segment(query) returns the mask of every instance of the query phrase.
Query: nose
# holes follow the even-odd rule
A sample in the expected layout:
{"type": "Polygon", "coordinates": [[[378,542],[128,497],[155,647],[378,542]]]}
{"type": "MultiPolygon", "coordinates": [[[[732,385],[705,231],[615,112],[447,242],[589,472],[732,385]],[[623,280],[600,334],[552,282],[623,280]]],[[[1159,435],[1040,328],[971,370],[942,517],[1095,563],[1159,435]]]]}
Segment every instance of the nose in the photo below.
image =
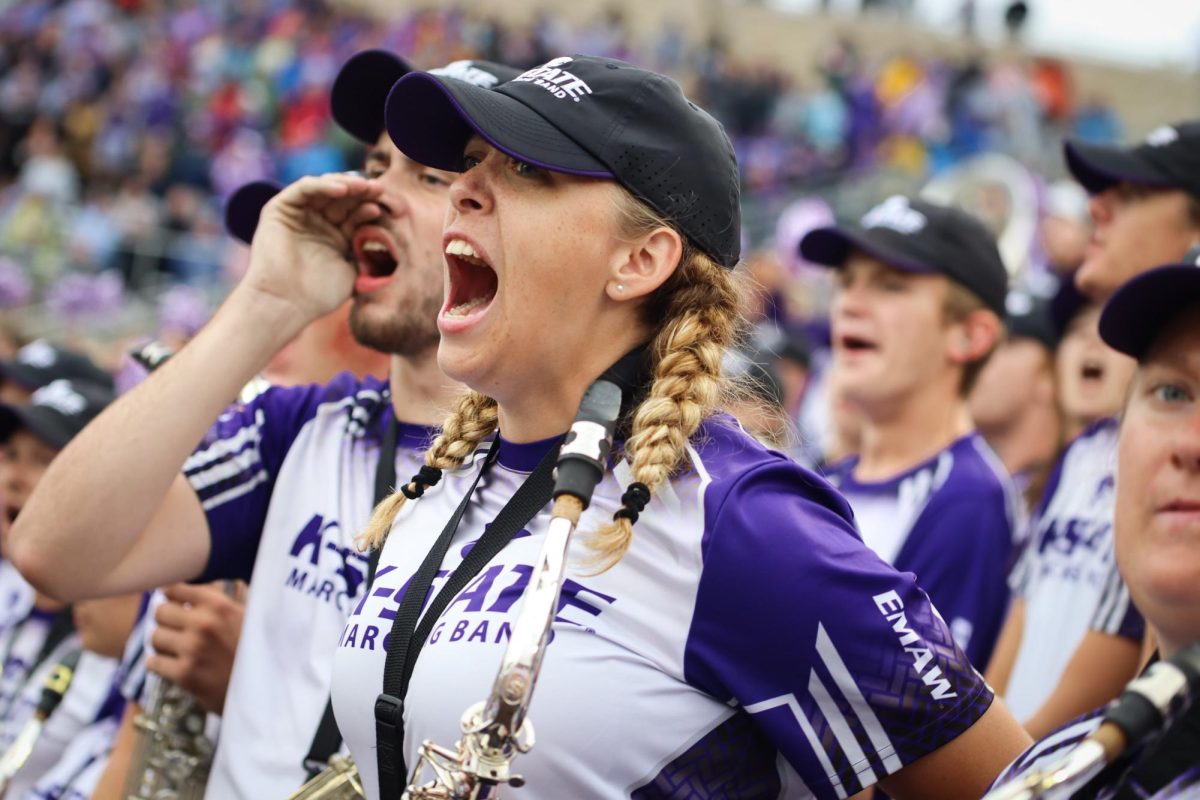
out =
{"type": "Polygon", "coordinates": [[[1200,473],[1200,407],[1192,412],[1187,422],[1172,439],[1172,463],[1178,468],[1194,475],[1200,473]]]}
{"type": "Polygon", "coordinates": [[[459,213],[476,213],[490,210],[492,203],[492,196],[485,173],[486,169],[485,163],[481,163],[473,168],[459,174],[450,186],[449,193],[452,207],[459,213]]]}
{"type": "Polygon", "coordinates": [[[397,167],[393,165],[386,171],[370,178],[371,182],[382,188],[382,193],[374,202],[381,207],[385,216],[397,218],[407,214],[409,204],[404,192],[396,186],[403,181],[403,175],[389,175],[397,167]]]}

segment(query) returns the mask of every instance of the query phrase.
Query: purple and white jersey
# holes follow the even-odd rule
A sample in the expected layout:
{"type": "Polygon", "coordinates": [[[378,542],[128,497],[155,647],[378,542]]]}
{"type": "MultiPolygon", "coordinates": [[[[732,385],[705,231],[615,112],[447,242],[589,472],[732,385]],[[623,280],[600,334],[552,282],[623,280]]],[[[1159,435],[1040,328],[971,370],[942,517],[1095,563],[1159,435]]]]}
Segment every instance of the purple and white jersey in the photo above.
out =
{"type": "Polygon", "coordinates": [[[1111,418],[1088,427],[1063,453],[1047,486],[1043,500],[1033,518],[1028,542],[1011,578],[1014,594],[1023,598],[1025,607],[1024,631],[1004,700],[1014,715],[1023,720],[1035,714],[1057,684],[1072,655],[1089,628],[1140,641],[1145,624],[1131,601],[1116,566],[1112,531],[1118,426],[1111,418]]]}
{"type": "Polygon", "coordinates": [[[1002,625],[1008,602],[1007,567],[1011,564],[1015,530],[1021,515],[1019,494],[997,456],[976,432],[960,438],[934,457],[886,481],[866,482],[854,479],[857,458],[846,459],[831,469],[829,478],[851,504],[864,543],[899,571],[911,572],[949,624],[956,640],[975,665],[986,665],[1002,625]]]}
{"type": "MultiPolygon", "coordinates": [[[[57,764],[73,742],[98,721],[114,714],[113,708],[120,708],[120,697],[115,692],[113,683],[117,666],[116,660],[83,650],[68,689],[59,705],[46,721],[28,759],[12,779],[5,797],[20,798],[57,764]]],[[[22,725],[30,719],[40,695],[45,676],[41,676],[34,687],[27,687],[22,697],[25,710],[22,725]]],[[[53,660],[44,670],[47,676],[58,660],[53,660]]],[[[79,646],[76,638],[73,646],[79,646]]]]}
{"type": "Polygon", "coordinates": [[[6,750],[30,719],[40,699],[42,686],[56,665],[70,652],[80,648],[78,635],[73,632],[66,636],[38,661],[59,613],[32,607],[25,617],[1,633],[3,668],[0,677],[0,752],[6,750]]]}
{"type": "Polygon", "coordinates": [[[16,800],[87,800],[91,798],[96,785],[104,771],[120,724],[120,716],[109,716],[90,725],[73,740],[57,763],[39,779],[33,787],[19,795],[11,795],[16,800]]]}
{"type": "Polygon", "coordinates": [[[146,686],[147,676],[146,659],[151,651],[149,638],[153,628],[154,607],[161,603],[162,595],[159,589],[144,594],[134,626],[126,642],[125,648],[117,670],[115,681],[123,698],[145,707],[146,686]]]}
{"type": "MultiPolygon", "coordinates": [[[[961,734],[987,709],[993,697],[911,576],[896,572],[861,544],[845,501],[821,478],[755,442],[725,416],[707,421],[688,451],[692,466],[656,492],[635,527],[631,549],[616,566],[598,575],[586,565],[586,535],[611,518],[632,475],[624,461],[604,477],[571,545],[567,578],[529,716],[537,730],[537,746],[515,763],[529,783],[519,791],[526,800],[701,797],[846,798],[961,734]]],[[[405,756],[411,768],[423,739],[453,746],[464,709],[488,696],[546,533],[548,505],[449,604],[420,653],[407,694],[405,756]]],[[[383,550],[375,587],[353,610],[337,649],[333,693],[338,722],[363,777],[368,799],[379,800],[373,704],[381,689],[386,637],[405,588],[480,469],[482,447],[463,468],[447,474],[419,500],[403,506],[383,550]]],[[[501,444],[497,461],[475,490],[431,592],[435,592],[553,443],[501,444]]]]}
{"type": "Polygon", "coordinates": [[[36,592],[10,562],[4,558],[0,563],[0,632],[4,631],[27,617],[33,607],[36,592]]]}
{"type": "MultiPolygon", "coordinates": [[[[387,384],[371,377],[361,382],[346,372],[325,386],[271,388],[248,402],[229,409],[184,468],[206,511],[212,536],[212,555],[201,581],[228,578],[250,579],[243,627],[223,713],[220,736],[206,795],[213,799],[289,797],[307,778],[302,765],[328,699],[333,652],[346,619],[361,593],[368,563],[352,541],[371,516],[375,475],[382,436],[392,413],[387,384]]],[[[428,427],[401,424],[396,458],[399,482],[416,473],[433,432],[428,427]]]]}

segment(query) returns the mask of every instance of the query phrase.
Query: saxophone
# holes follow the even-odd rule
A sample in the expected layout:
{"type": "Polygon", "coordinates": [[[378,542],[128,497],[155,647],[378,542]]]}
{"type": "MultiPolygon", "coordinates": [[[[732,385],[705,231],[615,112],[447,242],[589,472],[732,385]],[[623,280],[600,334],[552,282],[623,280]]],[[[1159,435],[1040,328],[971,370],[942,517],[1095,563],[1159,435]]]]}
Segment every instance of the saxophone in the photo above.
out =
{"type": "Polygon", "coordinates": [[[1129,683],[1120,697],[1107,710],[1098,729],[1047,767],[993,789],[983,800],[1047,800],[1071,797],[1107,766],[1131,749],[1154,740],[1168,730],[1200,696],[1200,641],[1185,647],[1169,659],[1155,663],[1140,676],[1129,683]]]}
{"type": "Polygon", "coordinates": [[[61,702],[72,682],[75,670],[82,652],[76,649],[68,652],[61,662],[56,665],[44,682],[40,699],[33,716],[22,729],[8,749],[0,758],[0,797],[6,792],[12,779],[30,757],[46,721],[61,702]]]}
{"type": "Polygon", "coordinates": [[[360,800],[366,797],[358,770],[352,759],[346,756],[336,754],[330,758],[328,767],[303,785],[298,791],[290,795],[288,800],[360,800]]]}
{"type": "Polygon", "coordinates": [[[176,684],[161,678],[153,686],[147,708],[133,720],[139,739],[127,776],[124,794],[126,800],[199,800],[203,797],[215,747],[206,734],[207,715],[191,694],[176,684]]]}
{"type": "Polygon", "coordinates": [[[558,457],[552,517],[533,577],[533,585],[523,602],[488,699],[467,709],[459,722],[463,735],[452,750],[427,740],[421,746],[418,759],[401,800],[495,800],[503,783],[520,788],[526,781],[510,769],[516,755],[527,752],[535,745],[534,729],[527,714],[555,616],[566,570],[567,550],[575,528],[606,468],[621,401],[620,388],[606,380],[598,380],[589,387],[558,457]],[[434,775],[429,782],[418,784],[427,767],[434,775]]]}

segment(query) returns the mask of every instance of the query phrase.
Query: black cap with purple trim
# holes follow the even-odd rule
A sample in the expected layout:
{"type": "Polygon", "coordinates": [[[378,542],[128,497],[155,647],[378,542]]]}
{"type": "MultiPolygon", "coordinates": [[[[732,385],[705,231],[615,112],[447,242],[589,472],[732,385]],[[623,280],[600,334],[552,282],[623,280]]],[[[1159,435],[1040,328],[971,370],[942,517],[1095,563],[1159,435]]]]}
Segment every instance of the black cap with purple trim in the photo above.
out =
{"type": "MultiPolygon", "coordinates": [[[[366,50],[353,55],[342,67],[335,79],[331,91],[331,110],[333,118],[341,127],[364,144],[374,145],[383,133],[385,101],[395,81],[413,70],[404,60],[386,50],[366,50]]],[[[246,244],[250,244],[263,207],[283,186],[275,181],[259,180],[240,186],[230,197],[225,207],[225,225],[230,234],[246,244]]],[[[511,79],[520,73],[516,69],[492,62],[479,60],[461,60],[433,70],[435,74],[489,88],[511,79]]]]}
{"type": "Polygon", "coordinates": [[[1190,309],[1200,309],[1200,247],[1193,247],[1182,263],[1162,266],[1140,274],[1123,284],[1106,303],[1099,321],[1099,331],[1102,338],[1113,349],[1142,360],[1163,330],[1176,321],[1181,313],[1190,309]]]}
{"type": "Polygon", "coordinates": [[[804,236],[799,245],[800,255],[809,261],[835,268],[842,267],[852,252],[858,250],[893,268],[908,272],[941,274],[969,289],[990,309],[1003,318],[1005,314],[1008,276],[993,235],[981,221],[959,208],[937,205],[921,199],[894,195],[864,214],[859,226],[831,226],[814,229],[804,236]]]}
{"type": "Polygon", "coordinates": [[[1146,186],[1181,189],[1200,199],[1200,119],[1159,127],[1148,135],[1141,144],[1126,148],[1098,145],[1068,140],[1064,145],[1066,163],[1073,177],[1091,194],[1096,194],[1122,182],[1146,186]]]}
{"type": "Polygon", "coordinates": [[[719,122],[687,99],[674,80],[614,59],[577,55],[551,60],[492,90],[447,80],[434,74],[415,72],[401,78],[392,89],[386,108],[386,126],[397,147],[415,161],[440,169],[461,171],[464,145],[476,133],[503,152],[522,161],[557,172],[615,180],[667,218],[696,246],[724,267],[734,267],[740,255],[740,180],[734,151],[719,122]],[[415,117],[421,125],[407,124],[415,117]]]}

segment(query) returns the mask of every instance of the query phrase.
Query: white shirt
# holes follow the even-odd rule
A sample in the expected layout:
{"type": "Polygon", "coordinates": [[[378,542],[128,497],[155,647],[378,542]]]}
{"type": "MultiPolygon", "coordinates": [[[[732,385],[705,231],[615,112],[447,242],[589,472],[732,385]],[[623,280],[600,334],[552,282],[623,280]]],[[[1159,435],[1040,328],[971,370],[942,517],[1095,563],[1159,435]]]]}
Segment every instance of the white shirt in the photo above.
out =
{"type": "MultiPolygon", "coordinates": [[[[822,479],[763,447],[723,418],[706,423],[689,455],[694,466],[657,492],[635,526],[632,546],[619,564],[598,576],[583,564],[586,534],[615,513],[630,475],[625,464],[604,476],[570,549],[571,563],[529,716],[537,732],[537,746],[513,764],[529,783],[518,791],[525,800],[723,796],[844,798],[955,737],[983,713],[992,695],[955,646],[948,630],[910,576],[897,573],[864,547],[851,526],[848,506],[822,479]]],[[[464,709],[487,698],[546,532],[548,506],[466,586],[440,617],[416,663],[406,701],[405,757],[412,768],[422,739],[453,747],[464,709]]],[[[475,476],[477,457],[400,511],[383,550],[376,585],[350,616],[337,649],[333,692],[338,722],[362,775],[369,799],[379,798],[373,705],[382,688],[384,642],[404,588],[475,476]]],[[[551,444],[518,445],[502,442],[498,460],[476,489],[433,587],[434,593],[551,444]]]]}

